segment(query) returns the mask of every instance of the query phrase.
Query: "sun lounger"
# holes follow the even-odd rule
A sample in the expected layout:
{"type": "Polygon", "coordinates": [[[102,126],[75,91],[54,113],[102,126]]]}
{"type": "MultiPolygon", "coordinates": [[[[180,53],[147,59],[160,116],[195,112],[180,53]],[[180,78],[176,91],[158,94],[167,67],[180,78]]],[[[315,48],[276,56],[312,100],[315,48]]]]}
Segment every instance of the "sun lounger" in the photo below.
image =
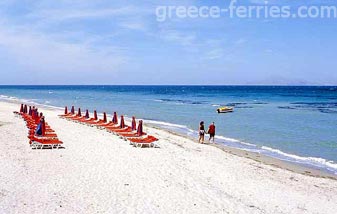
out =
{"type": "Polygon", "coordinates": [[[112,124],[114,125],[104,126],[105,129],[116,129],[120,128],[120,125],[116,124],[112,124]]]}
{"type": "Polygon", "coordinates": [[[112,122],[110,122],[103,124],[98,124],[97,126],[105,128],[104,127],[116,126],[118,124],[115,124],[115,123],[111,121],[112,122]]]}
{"type": "MultiPolygon", "coordinates": [[[[52,131],[50,132],[46,131],[44,135],[41,135],[41,137],[57,137],[57,134],[56,133],[52,131]]],[[[30,129],[28,132],[29,135],[34,135],[39,136],[35,134],[35,129],[30,129]]]]}
{"type": "Polygon", "coordinates": [[[94,118],[85,118],[78,120],[78,122],[83,123],[88,123],[94,121],[98,121],[94,118]]]}
{"type": "Polygon", "coordinates": [[[111,126],[105,127],[106,130],[110,132],[113,132],[118,131],[116,132],[123,130],[129,130],[130,133],[132,131],[130,127],[126,126],[124,128],[120,128],[120,125],[114,125],[116,126],[111,126]]]}
{"type": "Polygon", "coordinates": [[[95,126],[95,125],[107,123],[103,120],[92,120],[94,121],[90,121],[84,122],[87,124],[91,126],[95,126]]]}
{"type": "Polygon", "coordinates": [[[84,116],[79,117],[69,118],[75,122],[80,122],[82,120],[87,119],[89,119],[84,116]]]}
{"type": "Polygon", "coordinates": [[[130,132],[128,133],[132,132],[132,128],[130,127],[126,127],[122,129],[118,128],[120,129],[115,129],[112,131],[118,134],[119,133],[126,133],[130,132]]]}
{"type": "Polygon", "coordinates": [[[122,132],[117,134],[119,135],[119,136],[125,139],[128,138],[135,138],[140,137],[146,135],[146,133],[142,133],[144,134],[140,136],[137,132],[122,132]]]}
{"type": "Polygon", "coordinates": [[[144,146],[152,147],[156,146],[154,144],[155,141],[158,141],[158,139],[152,136],[148,136],[145,138],[129,138],[128,140],[130,143],[131,144],[135,146],[135,147],[139,147],[142,148],[144,146]]]}
{"type": "Polygon", "coordinates": [[[132,132],[132,129],[130,127],[126,127],[122,129],[120,128],[110,129],[106,129],[107,131],[116,135],[120,136],[120,133],[128,133],[132,132]]]}
{"type": "Polygon", "coordinates": [[[35,137],[31,137],[33,138],[30,138],[30,142],[29,142],[32,148],[35,149],[51,148],[52,149],[57,148],[58,150],[61,146],[62,147],[63,142],[57,139],[40,139],[35,137]]]}
{"type": "Polygon", "coordinates": [[[62,118],[67,119],[69,119],[74,118],[78,116],[77,114],[71,114],[70,112],[70,114],[62,117],[62,118]]]}

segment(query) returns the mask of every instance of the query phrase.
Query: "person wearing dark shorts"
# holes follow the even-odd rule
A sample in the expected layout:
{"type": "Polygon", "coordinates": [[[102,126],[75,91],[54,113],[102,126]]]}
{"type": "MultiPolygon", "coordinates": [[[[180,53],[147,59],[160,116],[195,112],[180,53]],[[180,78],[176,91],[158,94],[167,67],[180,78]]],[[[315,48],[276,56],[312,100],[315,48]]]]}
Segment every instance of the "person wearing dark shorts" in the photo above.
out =
{"type": "Polygon", "coordinates": [[[205,132],[204,123],[202,120],[199,125],[199,143],[203,144],[204,142],[204,138],[205,132]]]}
{"type": "Polygon", "coordinates": [[[215,123],[214,122],[209,126],[207,134],[208,133],[210,135],[209,140],[210,142],[212,140],[214,144],[215,130],[215,123]]]}

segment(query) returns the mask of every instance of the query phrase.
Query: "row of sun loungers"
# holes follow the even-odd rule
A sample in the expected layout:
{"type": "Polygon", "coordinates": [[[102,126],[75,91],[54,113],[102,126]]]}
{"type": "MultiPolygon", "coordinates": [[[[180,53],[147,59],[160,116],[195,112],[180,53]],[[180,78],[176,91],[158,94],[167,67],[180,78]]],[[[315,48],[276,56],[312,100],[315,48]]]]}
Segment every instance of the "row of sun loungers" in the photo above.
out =
{"type": "Polygon", "coordinates": [[[26,123],[26,125],[28,129],[28,136],[30,146],[34,149],[57,149],[62,148],[63,142],[59,140],[57,135],[53,129],[44,121],[44,118],[42,114],[38,114],[38,110],[33,107],[29,106],[29,110],[28,111],[28,106],[26,105],[21,104],[20,111],[18,112],[14,112],[17,116],[22,117],[26,123]],[[41,133],[40,134],[36,134],[36,130],[40,124],[41,133]]]}
{"type": "Polygon", "coordinates": [[[62,118],[75,122],[102,129],[114,134],[127,141],[132,145],[136,147],[156,147],[155,142],[159,140],[153,136],[147,134],[143,132],[143,122],[141,119],[139,122],[138,127],[136,127],[136,121],[135,117],[132,117],[132,121],[130,126],[126,125],[124,119],[123,114],[120,118],[120,122],[118,124],[118,119],[116,111],[114,112],[112,120],[110,121],[107,120],[107,116],[105,112],[103,114],[103,118],[99,120],[95,109],[93,118],[90,118],[88,109],[83,116],[80,107],[76,113],[73,105],[69,113],[67,107],[65,107],[65,111],[63,115],[58,115],[62,118]]]}

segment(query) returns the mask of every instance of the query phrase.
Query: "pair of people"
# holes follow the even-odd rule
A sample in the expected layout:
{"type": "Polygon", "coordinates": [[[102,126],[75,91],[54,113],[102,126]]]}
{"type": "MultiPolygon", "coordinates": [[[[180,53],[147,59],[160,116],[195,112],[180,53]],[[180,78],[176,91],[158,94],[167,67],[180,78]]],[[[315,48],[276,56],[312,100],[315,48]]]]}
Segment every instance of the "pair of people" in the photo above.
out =
{"type": "Polygon", "coordinates": [[[210,135],[209,140],[210,141],[212,140],[214,144],[215,130],[215,124],[213,121],[212,123],[209,127],[207,131],[208,132],[205,132],[204,121],[201,121],[199,125],[199,143],[203,144],[204,143],[204,139],[205,133],[209,134],[210,135]]]}

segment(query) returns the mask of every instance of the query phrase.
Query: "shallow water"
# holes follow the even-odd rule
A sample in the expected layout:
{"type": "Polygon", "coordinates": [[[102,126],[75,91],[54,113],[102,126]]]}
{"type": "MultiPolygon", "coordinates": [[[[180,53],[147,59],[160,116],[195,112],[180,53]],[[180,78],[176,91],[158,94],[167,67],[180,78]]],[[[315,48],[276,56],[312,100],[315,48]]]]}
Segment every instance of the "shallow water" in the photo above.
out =
{"type": "Polygon", "coordinates": [[[234,147],[258,152],[281,159],[286,160],[337,173],[337,112],[337,87],[300,87],[252,86],[0,86],[0,93],[3,99],[19,98],[47,105],[62,107],[74,105],[83,109],[106,111],[110,114],[114,111],[130,116],[134,115],[138,118],[143,118],[148,123],[174,131],[192,136],[196,136],[199,121],[203,120],[207,125],[214,121],[217,128],[217,142],[234,147]],[[216,114],[216,108],[223,105],[234,106],[234,113],[216,114]]]}

